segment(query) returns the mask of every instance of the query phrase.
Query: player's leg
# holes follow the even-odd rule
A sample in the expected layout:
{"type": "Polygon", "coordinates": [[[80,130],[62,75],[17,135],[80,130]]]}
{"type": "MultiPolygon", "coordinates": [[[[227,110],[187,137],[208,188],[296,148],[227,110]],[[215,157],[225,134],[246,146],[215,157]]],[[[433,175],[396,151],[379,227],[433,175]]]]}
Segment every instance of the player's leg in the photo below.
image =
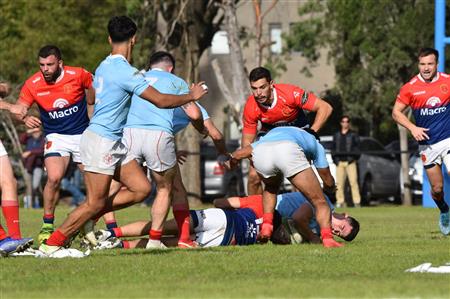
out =
{"type": "MultiPolygon", "coordinates": [[[[114,212],[109,212],[102,216],[105,223],[107,229],[110,230],[118,227],[114,212]]],[[[113,197],[114,196],[119,192],[122,187],[121,183],[113,179],[110,186],[109,197],[113,197]]]]}
{"type": "MultiPolygon", "coordinates": [[[[152,221],[138,221],[113,229],[116,237],[134,237],[147,236],[152,224],[152,221]]],[[[169,219],[164,224],[163,231],[163,235],[174,235],[178,234],[178,227],[175,219],[169,219]]]]}
{"type": "Polygon", "coordinates": [[[54,230],[54,215],[56,204],[58,200],[59,190],[59,186],[62,179],[68,166],[70,160],[70,156],[47,156],[44,161],[44,164],[47,171],[47,181],[44,188],[43,194],[44,208],[43,223],[40,231],[38,237],[38,241],[41,245],[43,241],[48,239],[54,230]]]}
{"type": "Polygon", "coordinates": [[[259,238],[262,243],[266,243],[270,238],[272,234],[273,230],[273,220],[276,203],[276,197],[283,178],[282,174],[280,174],[270,177],[263,178],[265,177],[261,176],[265,186],[263,193],[263,224],[262,224],[259,238]]]}
{"type": "Polygon", "coordinates": [[[356,207],[360,207],[361,198],[358,184],[357,163],[356,161],[349,163],[347,167],[347,173],[351,190],[353,202],[356,207]]]}
{"type": "Polygon", "coordinates": [[[449,207],[444,199],[443,182],[443,178],[442,169],[440,165],[433,165],[435,166],[425,168],[431,187],[431,194],[432,198],[436,204],[440,211],[440,216],[439,225],[441,232],[445,235],[450,235],[450,226],[449,207]]]}
{"type": "Polygon", "coordinates": [[[259,176],[257,172],[253,166],[250,162],[248,177],[247,190],[248,196],[253,195],[262,194],[263,190],[260,177],[259,176]]]}
{"type": "Polygon", "coordinates": [[[337,187],[336,194],[336,205],[339,209],[339,207],[343,207],[345,202],[345,197],[344,192],[346,177],[347,179],[346,166],[347,162],[339,161],[336,167],[336,183],[337,187]]]}

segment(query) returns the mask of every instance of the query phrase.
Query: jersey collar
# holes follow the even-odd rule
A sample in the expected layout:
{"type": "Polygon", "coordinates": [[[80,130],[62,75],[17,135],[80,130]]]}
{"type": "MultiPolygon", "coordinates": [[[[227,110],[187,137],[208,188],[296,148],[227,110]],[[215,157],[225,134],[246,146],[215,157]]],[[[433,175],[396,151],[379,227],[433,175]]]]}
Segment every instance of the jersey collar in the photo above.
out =
{"type": "Polygon", "coordinates": [[[258,103],[262,106],[266,109],[271,109],[276,106],[277,100],[277,93],[275,87],[272,90],[273,96],[273,100],[270,106],[258,103]]]}
{"type": "Polygon", "coordinates": [[[437,72],[435,78],[432,78],[434,79],[430,82],[426,82],[422,77],[420,73],[418,75],[419,80],[425,83],[433,83],[439,80],[440,76],[440,72],[437,72]]]}

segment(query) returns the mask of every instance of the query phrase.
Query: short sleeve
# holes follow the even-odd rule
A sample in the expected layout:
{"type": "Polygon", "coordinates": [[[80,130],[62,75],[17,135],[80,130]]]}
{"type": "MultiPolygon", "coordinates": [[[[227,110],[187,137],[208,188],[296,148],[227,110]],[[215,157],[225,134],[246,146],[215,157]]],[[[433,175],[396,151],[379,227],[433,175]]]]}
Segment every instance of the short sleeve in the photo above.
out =
{"type": "Polygon", "coordinates": [[[314,166],[317,168],[325,168],[329,167],[328,160],[327,162],[325,150],[323,146],[319,143],[317,141],[317,145],[316,156],[313,161],[314,166]]]}
{"type": "Polygon", "coordinates": [[[295,87],[292,92],[293,92],[293,95],[296,105],[301,108],[301,109],[310,111],[312,110],[317,99],[317,98],[313,93],[309,92],[306,91],[299,87],[295,86],[295,87]]]}
{"type": "Polygon", "coordinates": [[[93,79],[93,77],[91,73],[84,69],[82,69],[81,72],[80,78],[81,82],[81,86],[85,89],[88,89],[92,87],[93,79]]]}
{"type": "Polygon", "coordinates": [[[411,93],[409,89],[408,89],[406,85],[400,89],[398,96],[397,94],[396,102],[397,101],[409,106],[411,103],[411,93]]]}
{"type": "Polygon", "coordinates": [[[183,80],[181,79],[178,81],[180,81],[179,85],[180,85],[178,93],[180,95],[184,94],[188,94],[190,92],[188,84],[183,80]]]}
{"type": "Polygon", "coordinates": [[[254,108],[254,105],[252,105],[253,101],[251,97],[249,97],[244,108],[243,117],[243,131],[241,131],[245,134],[256,134],[257,132],[257,117],[256,112],[254,108]]]}
{"type": "Polygon", "coordinates": [[[149,85],[149,84],[145,79],[144,74],[134,67],[128,66],[127,69],[123,70],[123,72],[119,83],[122,88],[126,91],[140,96],[145,90],[149,85]]]}
{"type": "Polygon", "coordinates": [[[199,107],[202,114],[203,120],[206,120],[210,118],[209,114],[208,113],[205,108],[198,103],[196,101],[197,106],[199,107]]]}
{"type": "Polygon", "coordinates": [[[18,101],[22,103],[27,105],[29,107],[34,103],[34,99],[35,99],[29,87],[27,82],[26,81],[20,92],[18,101]]]}

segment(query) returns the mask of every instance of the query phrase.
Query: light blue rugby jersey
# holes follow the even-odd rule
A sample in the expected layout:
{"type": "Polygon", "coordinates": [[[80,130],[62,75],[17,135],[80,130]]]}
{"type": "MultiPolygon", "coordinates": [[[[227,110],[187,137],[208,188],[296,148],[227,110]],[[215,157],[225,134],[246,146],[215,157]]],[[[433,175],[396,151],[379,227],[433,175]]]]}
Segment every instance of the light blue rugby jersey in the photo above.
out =
{"type": "MultiPolygon", "coordinates": [[[[174,134],[176,134],[188,126],[190,122],[189,118],[185,112],[181,107],[177,107],[174,112],[173,123],[173,128],[174,134]]],[[[206,120],[210,118],[207,112],[200,104],[196,102],[197,105],[200,109],[202,114],[203,120],[206,120]]]]}
{"type": "MultiPolygon", "coordinates": [[[[315,210],[311,203],[307,199],[302,193],[298,192],[293,192],[287,193],[277,195],[277,201],[275,209],[280,213],[283,218],[292,218],[293,213],[298,209],[301,205],[306,204],[310,205],[313,211],[313,216],[309,223],[309,227],[315,234],[320,235],[320,227],[315,217],[315,210]]],[[[332,212],[334,210],[334,206],[326,195],[324,195],[329,206],[332,212]]]]}
{"type": "Polygon", "coordinates": [[[253,148],[262,143],[269,142],[286,141],[290,141],[295,143],[299,145],[303,150],[308,160],[312,160],[316,168],[325,168],[329,167],[326,157],[325,150],[322,145],[318,142],[314,136],[303,130],[299,128],[295,127],[278,127],[271,130],[265,135],[261,137],[258,141],[251,144],[253,148]]]}
{"type": "Polygon", "coordinates": [[[126,60],[122,55],[117,54],[108,56],[105,60],[103,60],[95,72],[95,76],[93,85],[95,89],[96,101],[95,99],[94,113],[91,119],[88,129],[106,138],[113,140],[119,140],[122,136],[123,127],[125,125],[130,105],[130,98],[133,93],[139,95],[147,88],[148,84],[143,75],[126,60]]]}
{"type": "MultiPolygon", "coordinates": [[[[151,130],[162,130],[174,135],[173,125],[174,113],[175,108],[169,109],[162,109],[134,94],[132,98],[132,102],[125,127],[150,129],[151,130]]],[[[189,86],[185,81],[169,72],[164,71],[160,69],[152,69],[144,74],[146,81],[161,93],[166,94],[180,95],[189,93],[189,86]]],[[[183,110],[180,106],[179,110],[183,110]]]]}

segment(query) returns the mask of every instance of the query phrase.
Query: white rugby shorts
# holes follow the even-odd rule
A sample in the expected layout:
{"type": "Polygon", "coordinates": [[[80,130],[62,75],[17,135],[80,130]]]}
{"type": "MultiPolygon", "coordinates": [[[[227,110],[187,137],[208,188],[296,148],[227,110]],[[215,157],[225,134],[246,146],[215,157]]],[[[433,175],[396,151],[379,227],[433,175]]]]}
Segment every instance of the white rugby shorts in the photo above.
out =
{"type": "Polygon", "coordinates": [[[55,133],[51,133],[46,136],[44,150],[44,158],[55,156],[60,157],[68,157],[72,156],[72,160],[77,163],[81,163],[80,150],[80,146],[81,134],[73,135],[67,135],[55,133]]]}
{"type": "Polygon", "coordinates": [[[6,150],[1,141],[0,139],[0,157],[5,156],[7,156],[7,154],[6,150]]]}
{"type": "Polygon", "coordinates": [[[140,164],[145,161],[149,169],[158,172],[162,172],[175,166],[177,162],[176,158],[175,141],[174,136],[164,131],[153,130],[138,128],[125,128],[123,135],[123,143],[127,146],[130,155],[140,163],[140,164]]]}
{"type": "Polygon", "coordinates": [[[265,178],[273,177],[280,173],[284,174],[284,177],[289,178],[306,169],[311,167],[303,151],[298,144],[288,141],[275,141],[273,142],[267,142],[258,144],[253,150],[252,155],[253,164],[255,168],[255,170],[265,178]]]}
{"type": "Polygon", "coordinates": [[[191,211],[191,217],[194,222],[194,231],[196,235],[196,242],[202,247],[215,247],[220,246],[223,240],[227,225],[227,219],[223,209],[213,208],[208,209],[191,211]],[[198,220],[196,225],[196,220],[198,220]]]}
{"type": "MultiPolygon", "coordinates": [[[[442,165],[445,156],[450,154],[450,138],[448,138],[431,145],[419,145],[419,150],[422,161],[425,168],[428,168],[435,164],[442,165]]],[[[450,165],[446,165],[447,169],[449,169],[450,165]]]]}
{"type": "Polygon", "coordinates": [[[127,155],[128,151],[125,145],[119,140],[115,141],[101,136],[89,130],[85,130],[81,138],[80,148],[81,156],[81,161],[84,166],[84,170],[92,172],[110,175],[113,175],[116,168],[120,163],[125,164],[132,160],[131,156],[127,155]]]}

